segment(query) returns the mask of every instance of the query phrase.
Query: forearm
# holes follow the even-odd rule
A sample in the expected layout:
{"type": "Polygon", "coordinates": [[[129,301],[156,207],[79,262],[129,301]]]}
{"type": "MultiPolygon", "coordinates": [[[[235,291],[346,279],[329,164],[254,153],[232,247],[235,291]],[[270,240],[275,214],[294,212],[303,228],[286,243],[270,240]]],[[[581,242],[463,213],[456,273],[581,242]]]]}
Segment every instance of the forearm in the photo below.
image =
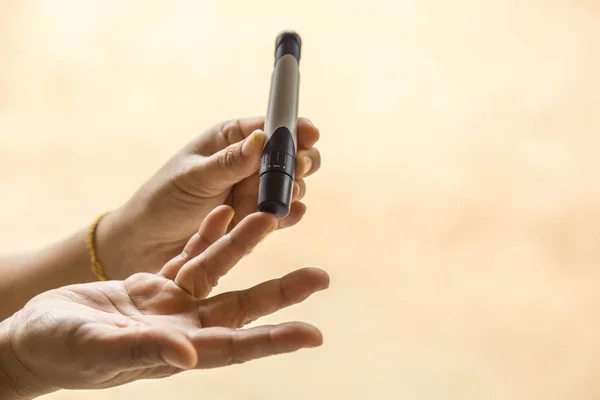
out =
{"type": "Polygon", "coordinates": [[[90,268],[90,263],[85,242],[87,230],[83,229],[69,237],[40,250],[0,259],[0,316],[0,320],[5,319],[21,308],[33,297],[45,291],[70,284],[94,281],[95,277],[90,268]]]}
{"type": "Polygon", "coordinates": [[[12,318],[0,322],[0,399],[7,400],[29,400],[56,390],[44,390],[38,385],[42,383],[32,377],[31,372],[26,369],[15,356],[12,350],[10,340],[10,325],[12,318]]]}

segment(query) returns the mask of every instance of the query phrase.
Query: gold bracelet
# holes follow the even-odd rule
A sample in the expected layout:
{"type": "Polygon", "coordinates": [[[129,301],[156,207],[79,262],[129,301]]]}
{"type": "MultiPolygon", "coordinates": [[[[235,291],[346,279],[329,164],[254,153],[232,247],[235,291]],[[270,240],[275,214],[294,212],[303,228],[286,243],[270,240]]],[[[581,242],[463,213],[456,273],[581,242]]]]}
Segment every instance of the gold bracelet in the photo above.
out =
{"type": "Polygon", "coordinates": [[[104,274],[104,268],[98,259],[96,254],[95,243],[95,237],[96,229],[99,223],[103,217],[109,213],[109,211],[106,211],[98,216],[90,226],[88,232],[86,240],[86,247],[87,247],[90,259],[92,272],[94,273],[98,280],[103,281],[107,281],[108,279],[104,274]]]}

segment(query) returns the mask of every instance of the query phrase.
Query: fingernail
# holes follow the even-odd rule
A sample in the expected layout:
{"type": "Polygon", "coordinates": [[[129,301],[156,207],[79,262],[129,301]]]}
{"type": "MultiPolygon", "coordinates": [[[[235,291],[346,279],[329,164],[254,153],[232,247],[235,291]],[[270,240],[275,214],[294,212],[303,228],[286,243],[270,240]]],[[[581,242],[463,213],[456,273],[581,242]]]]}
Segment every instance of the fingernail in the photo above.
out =
{"type": "Polygon", "coordinates": [[[161,356],[165,362],[174,367],[181,369],[187,369],[190,367],[182,360],[180,355],[176,353],[173,349],[169,348],[164,348],[161,352],[161,356]]]}
{"type": "Polygon", "coordinates": [[[260,148],[262,144],[260,138],[262,131],[255,131],[249,136],[245,139],[242,145],[242,155],[246,157],[256,154],[260,152],[260,148]]]}
{"type": "Polygon", "coordinates": [[[314,126],[313,122],[307,118],[303,118],[306,122],[307,123],[312,126],[314,126]]]}
{"type": "Polygon", "coordinates": [[[300,185],[296,182],[294,182],[294,191],[293,189],[294,194],[294,198],[296,198],[300,193],[300,185]]]}
{"type": "Polygon", "coordinates": [[[310,172],[313,166],[313,161],[311,157],[305,156],[304,159],[305,168],[304,169],[304,174],[306,174],[310,172]]]}

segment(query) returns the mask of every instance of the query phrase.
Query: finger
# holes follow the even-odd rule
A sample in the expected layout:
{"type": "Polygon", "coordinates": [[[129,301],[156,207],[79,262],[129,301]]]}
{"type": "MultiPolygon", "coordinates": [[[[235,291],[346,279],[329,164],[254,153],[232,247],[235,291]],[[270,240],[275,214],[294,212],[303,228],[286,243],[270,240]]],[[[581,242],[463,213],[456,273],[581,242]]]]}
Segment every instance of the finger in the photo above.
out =
{"type": "Polygon", "coordinates": [[[169,261],[161,270],[159,274],[168,279],[173,280],[183,265],[189,260],[199,255],[226,233],[228,226],[234,215],[233,209],[228,206],[224,205],[216,208],[209,213],[203,221],[197,232],[189,240],[180,254],[169,261]]]}
{"type": "Polygon", "coordinates": [[[261,154],[265,139],[265,132],[257,130],[242,141],[230,145],[207,158],[202,160],[192,171],[193,179],[201,183],[204,191],[210,194],[219,193],[248,177],[255,173],[259,168],[261,154]]]}
{"type": "Polygon", "coordinates": [[[234,210],[229,206],[223,205],[216,208],[210,213],[207,216],[201,225],[197,233],[190,240],[184,249],[185,257],[189,259],[196,257],[218,240],[226,233],[228,226],[234,216],[234,210]]]}
{"type": "Polygon", "coordinates": [[[298,145],[299,149],[308,149],[313,147],[319,139],[320,133],[318,129],[309,119],[305,118],[300,118],[298,122],[297,129],[297,137],[298,145]]]}
{"type": "MultiPolygon", "coordinates": [[[[230,225],[229,230],[233,229],[244,218],[256,211],[257,205],[258,173],[241,182],[234,188],[235,194],[233,197],[233,206],[235,210],[235,215],[230,225]]],[[[306,206],[298,201],[305,195],[306,187],[303,181],[294,182],[292,197],[292,202],[288,216],[278,221],[278,228],[284,228],[292,226],[298,223],[302,218],[306,211],[306,206]]]]}
{"type": "MultiPolygon", "coordinates": [[[[263,116],[229,120],[221,124],[215,126],[192,143],[192,152],[207,157],[215,153],[224,149],[232,144],[240,142],[256,130],[264,130],[264,125],[265,119],[263,116]]],[[[297,131],[298,147],[306,149],[313,147],[318,140],[320,135],[319,130],[313,125],[311,121],[305,118],[298,119],[297,131]]]]}
{"type": "Polygon", "coordinates": [[[306,212],[306,205],[300,201],[296,201],[291,204],[289,214],[284,218],[278,221],[278,229],[282,229],[291,227],[295,225],[301,221],[306,212]]]}
{"type": "Polygon", "coordinates": [[[208,157],[217,152],[224,149],[230,145],[239,142],[256,130],[264,128],[264,117],[253,117],[238,119],[227,120],[222,123],[215,125],[200,135],[190,144],[192,153],[208,157]]]}
{"type": "Polygon", "coordinates": [[[298,151],[296,159],[297,161],[295,173],[296,178],[303,178],[309,176],[313,174],[319,170],[321,165],[321,158],[319,150],[313,147],[313,148],[298,151]]]}
{"type": "Polygon", "coordinates": [[[300,195],[302,190],[298,182],[296,181],[295,180],[293,184],[292,197],[292,202],[298,201],[299,200],[298,198],[300,195]]]}
{"type": "Polygon", "coordinates": [[[122,370],[127,370],[165,366],[170,366],[180,369],[186,369],[193,368],[197,363],[197,354],[195,348],[187,337],[177,331],[160,328],[138,326],[129,328],[117,328],[102,332],[101,347],[103,360],[111,364],[106,368],[122,370]]]}
{"type": "MultiPolygon", "coordinates": [[[[234,228],[238,223],[252,213],[256,212],[257,209],[259,177],[257,172],[236,185],[233,190],[232,195],[232,205],[235,211],[235,214],[230,225],[230,230],[234,228]]],[[[290,207],[290,212],[287,218],[282,220],[285,227],[290,226],[300,221],[305,210],[302,209],[302,206],[294,205],[294,203],[302,199],[306,192],[306,186],[304,181],[300,181],[294,182],[292,196],[292,203],[290,207]]]]}
{"type": "Polygon", "coordinates": [[[292,201],[295,202],[302,200],[302,199],[306,193],[306,183],[302,179],[295,181],[294,184],[292,196],[292,201]]]}
{"type": "Polygon", "coordinates": [[[293,272],[281,278],[268,281],[246,290],[224,293],[206,300],[201,304],[199,312],[203,327],[220,326],[239,328],[262,317],[303,301],[316,292],[326,289],[329,285],[329,276],[325,271],[315,268],[305,268],[293,272]]]}
{"type": "Polygon", "coordinates": [[[183,289],[191,295],[198,298],[204,298],[218,282],[219,278],[225,274],[248,252],[254,247],[269,233],[275,229],[277,221],[274,215],[269,213],[259,212],[249,216],[237,225],[232,231],[221,238],[200,255],[189,261],[183,266],[175,278],[175,282],[183,289]]]}
{"type": "Polygon", "coordinates": [[[243,363],[252,360],[274,355],[293,352],[303,348],[311,348],[320,346],[323,341],[321,332],[313,326],[303,323],[288,323],[274,326],[263,326],[249,329],[239,330],[224,328],[209,328],[198,330],[190,339],[194,345],[199,356],[199,362],[196,368],[211,368],[243,363]]]}
{"type": "Polygon", "coordinates": [[[233,200],[232,205],[235,211],[235,215],[233,219],[231,228],[235,227],[241,221],[249,215],[257,211],[257,206],[258,196],[259,176],[257,171],[256,173],[240,182],[234,187],[232,196],[233,200]]]}

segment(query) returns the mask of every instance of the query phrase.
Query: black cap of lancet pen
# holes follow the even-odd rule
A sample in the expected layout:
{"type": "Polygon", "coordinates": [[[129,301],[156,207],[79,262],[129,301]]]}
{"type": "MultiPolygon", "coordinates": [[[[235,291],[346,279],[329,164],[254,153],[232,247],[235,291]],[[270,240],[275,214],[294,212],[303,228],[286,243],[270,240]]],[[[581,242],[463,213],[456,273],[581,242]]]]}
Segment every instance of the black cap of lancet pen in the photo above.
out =
{"type": "Polygon", "coordinates": [[[273,213],[279,219],[283,218],[289,214],[294,181],[297,145],[296,133],[298,113],[299,74],[299,64],[301,49],[301,39],[297,33],[290,31],[285,31],[280,33],[275,42],[275,63],[272,77],[268,108],[265,124],[266,141],[261,158],[258,198],[258,210],[273,213]]]}
{"type": "Polygon", "coordinates": [[[280,58],[287,54],[290,54],[294,56],[298,62],[300,61],[301,51],[301,39],[299,35],[295,32],[291,31],[283,31],[277,38],[275,48],[275,63],[276,65],[280,58]]]}

